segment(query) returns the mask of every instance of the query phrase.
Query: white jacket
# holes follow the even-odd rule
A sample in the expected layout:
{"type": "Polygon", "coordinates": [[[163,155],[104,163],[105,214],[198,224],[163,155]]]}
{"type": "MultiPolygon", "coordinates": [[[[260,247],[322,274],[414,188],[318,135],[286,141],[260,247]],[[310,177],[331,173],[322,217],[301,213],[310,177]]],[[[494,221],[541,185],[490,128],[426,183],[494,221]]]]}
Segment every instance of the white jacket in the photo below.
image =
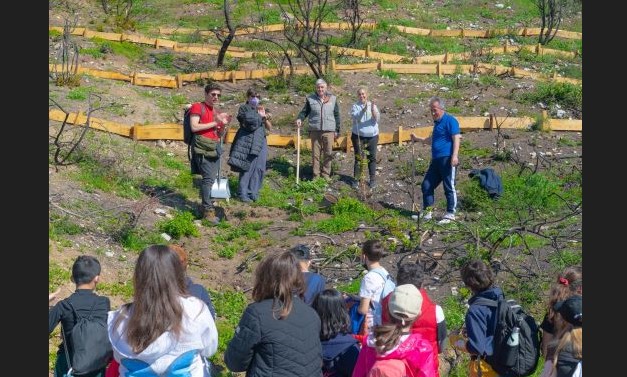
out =
{"type": "Polygon", "coordinates": [[[135,354],[126,339],[125,331],[127,326],[128,318],[123,319],[117,328],[112,327],[120,313],[120,309],[108,312],[108,324],[109,338],[113,346],[114,358],[120,365],[120,377],[126,377],[131,371],[145,370],[151,375],[166,375],[173,370],[187,370],[190,377],[208,377],[209,373],[205,368],[201,356],[209,357],[217,351],[218,335],[215,323],[206,305],[200,300],[195,297],[180,297],[184,313],[179,340],[169,331],[165,332],[139,354],[135,354]]]}

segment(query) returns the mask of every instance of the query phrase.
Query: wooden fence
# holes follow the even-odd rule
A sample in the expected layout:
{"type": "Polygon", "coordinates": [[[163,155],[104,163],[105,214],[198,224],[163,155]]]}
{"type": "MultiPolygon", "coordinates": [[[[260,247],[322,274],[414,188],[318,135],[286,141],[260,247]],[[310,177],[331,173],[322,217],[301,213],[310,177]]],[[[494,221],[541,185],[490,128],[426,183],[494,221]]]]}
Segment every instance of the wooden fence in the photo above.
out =
{"type": "MultiPolygon", "coordinates": [[[[182,124],[173,124],[169,123],[146,125],[136,124],[132,126],[109,121],[98,118],[91,117],[89,126],[95,129],[133,138],[135,140],[183,140],[183,131],[182,124]]],[[[511,117],[501,119],[492,115],[485,117],[457,117],[462,131],[506,129],[528,129],[536,123],[536,119],[528,117],[521,117],[517,118],[511,117]]],[[[420,137],[428,137],[432,130],[431,126],[425,127],[404,129],[401,125],[397,129],[394,133],[379,133],[379,144],[401,144],[411,139],[411,132],[420,137]]],[[[540,128],[544,130],[563,131],[582,131],[582,120],[549,119],[547,111],[542,112],[540,128]]],[[[269,134],[267,138],[268,145],[276,147],[294,147],[297,142],[296,135],[287,135],[269,134]]],[[[350,129],[345,135],[339,137],[334,143],[333,148],[344,150],[348,152],[352,150],[350,129]]],[[[69,113],[67,122],[79,126],[85,126],[87,118],[84,113],[69,113]]],[[[66,118],[66,112],[52,108],[49,112],[49,120],[63,122],[66,118]]],[[[229,128],[225,140],[228,144],[232,142],[237,129],[229,128]]],[[[301,138],[301,148],[311,149],[311,142],[306,136],[301,138]]]]}
{"type": "MultiPolygon", "coordinates": [[[[440,37],[481,38],[490,38],[501,35],[536,36],[540,34],[541,28],[521,28],[499,29],[452,29],[448,30],[436,29],[426,29],[410,27],[398,25],[389,25],[404,33],[427,36],[440,37]]],[[[252,27],[237,29],[236,35],[243,35],[254,34],[264,32],[278,32],[284,30],[284,24],[274,24],[256,27],[252,27]]],[[[167,35],[176,34],[191,34],[198,33],[205,36],[215,35],[214,31],[189,28],[159,28],[159,33],[167,35]]],[[[346,23],[331,23],[323,22],[321,25],[322,29],[347,30],[351,29],[350,24],[346,23]]],[[[582,33],[562,30],[556,31],[556,37],[568,39],[582,39],[582,33]]],[[[364,22],[361,27],[363,30],[371,30],[376,28],[376,23],[368,23],[364,22]]]]}

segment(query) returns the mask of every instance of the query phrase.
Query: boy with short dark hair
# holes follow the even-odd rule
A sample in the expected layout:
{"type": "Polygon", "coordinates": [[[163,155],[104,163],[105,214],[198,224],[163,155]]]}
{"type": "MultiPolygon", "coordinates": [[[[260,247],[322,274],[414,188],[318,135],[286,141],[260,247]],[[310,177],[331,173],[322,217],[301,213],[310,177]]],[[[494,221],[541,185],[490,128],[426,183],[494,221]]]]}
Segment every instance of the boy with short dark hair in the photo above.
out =
{"type": "MultiPolygon", "coordinates": [[[[65,351],[66,342],[71,343],[71,333],[77,321],[74,309],[79,316],[91,317],[93,321],[102,321],[106,329],[107,321],[107,315],[111,308],[109,298],[95,294],[94,291],[99,280],[101,269],[100,263],[95,257],[87,255],[81,255],[75,261],[72,267],[72,280],[76,286],[75,292],[65,299],[58,302],[49,312],[49,333],[53,332],[59,322],[61,322],[65,340],[59,346],[55,368],[55,376],[64,376],[69,370],[68,362],[65,351]]],[[[105,368],[83,375],[87,377],[104,377],[105,368]]],[[[68,355],[71,361],[73,353],[73,345],[67,344],[68,355]]]]}
{"type": "Polygon", "coordinates": [[[389,273],[380,263],[381,258],[385,255],[385,249],[379,240],[366,240],[362,246],[362,264],[368,271],[361,281],[359,292],[360,300],[358,312],[363,315],[367,315],[371,307],[373,316],[372,323],[367,323],[368,327],[381,324],[381,297],[386,287],[389,273]]]}

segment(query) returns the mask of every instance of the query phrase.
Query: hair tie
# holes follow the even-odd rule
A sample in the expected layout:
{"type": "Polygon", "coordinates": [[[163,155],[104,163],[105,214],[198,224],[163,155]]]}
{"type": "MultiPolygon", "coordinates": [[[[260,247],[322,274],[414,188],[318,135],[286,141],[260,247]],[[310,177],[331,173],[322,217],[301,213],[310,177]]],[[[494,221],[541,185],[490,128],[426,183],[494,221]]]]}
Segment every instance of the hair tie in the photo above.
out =
{"type": "Polygon", "coordinates": [[[567,286],[569,285],[569,283],[568,279],[567,279],[563,277],[559,277],[558,279],[559,283],[564,285],[567,286]]]}

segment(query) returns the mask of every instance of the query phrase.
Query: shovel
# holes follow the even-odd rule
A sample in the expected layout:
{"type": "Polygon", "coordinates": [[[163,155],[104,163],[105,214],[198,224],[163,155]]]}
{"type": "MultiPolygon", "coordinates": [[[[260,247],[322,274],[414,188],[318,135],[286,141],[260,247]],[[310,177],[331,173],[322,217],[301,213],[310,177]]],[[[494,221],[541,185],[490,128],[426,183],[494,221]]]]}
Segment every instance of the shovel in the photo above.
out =
{"type": "MultiPolygon", "coordinates": [[[[230,194],[228,179],[221,177],[221,153],[218,160],[218,166],[217,177],[212,186],[210,194],[211,198],[222,199],[226,199],[227,203],[231,195],[230,194]]],[[[220,151],[222,149],[223,140],[221,136],[220,141],[220,151]]]]}

